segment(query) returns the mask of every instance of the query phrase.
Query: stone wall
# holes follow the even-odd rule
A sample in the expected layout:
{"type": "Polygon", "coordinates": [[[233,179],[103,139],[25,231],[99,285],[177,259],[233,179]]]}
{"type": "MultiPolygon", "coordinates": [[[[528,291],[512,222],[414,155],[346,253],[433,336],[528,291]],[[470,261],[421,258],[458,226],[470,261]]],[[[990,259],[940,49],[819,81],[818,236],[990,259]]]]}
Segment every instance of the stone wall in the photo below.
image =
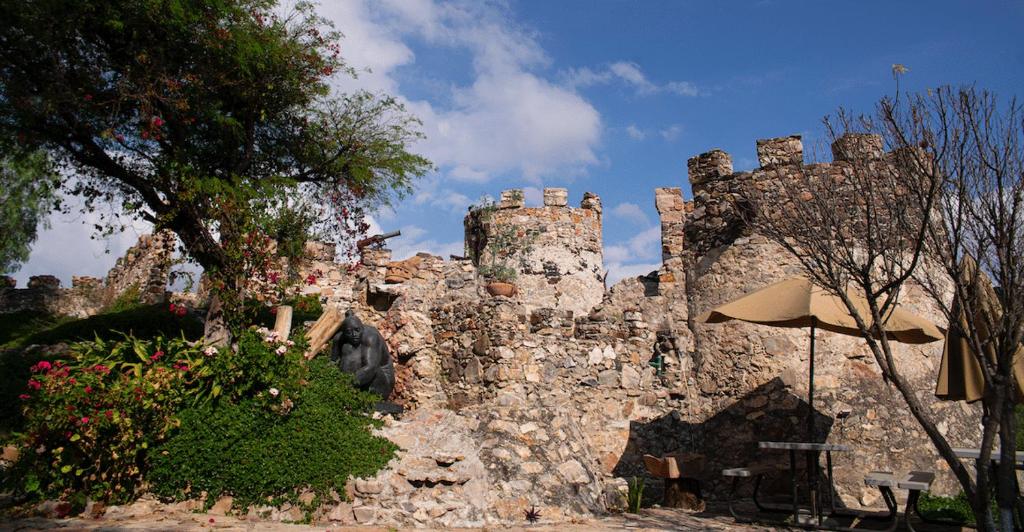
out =
{"type": "Polygon", "coordinates": [[[109,301],[113,301],[119,295],[131,289],[139,290],[140,300],[144,304],[163,303],[167,298],[167,291],[174,250],[177,240],[173,232],[165,230],[152,234],[143,234],[135,245],[128,249],[106,276],[104,286],[107,292],[106,296],[109,301]]]}
{"type": "Polygon", "coordinates": [[[30,311],[81,318],[94,315],[126,293],[137,292],[141,303],[149,304],[165,302],[168,296],[168,283],[176,237],[167,230],[154,235],[144,234],[135,245],[128,249],[103,279],[84,276],[73,276],[71,288],[62,288],[60,280],[52,275],[31,276],[26,288],[17,288],[13,278],[7,277],[0,285],[0,314],[22,311],[30,311]]]}
{"type": "MultiPolygon", "coordinates": [[[[693,199],[685,202],[680,188],[658,188],[653,200],[661,218],[663,265],[649,275],[625,279],[605,291],[601,235],[600,198],[586,193],[579,208],[568,207],[565,189],[545,189],[543,207],[525,208],[521,193],[507,190],[487,224],[469,215],[465,220],[467,259],[444,260],[426,253],[396,264],[387,249],[365,249],[358,264],[338,264],[331,244],[310,243],[298,271],[304,282],[296,289],[340,310],[351,309],[384,334],[394,358],[397,382],[393,400],[407,407],[401,419],[386,418],[381,433],[402,447],[396,458],[373,478],[353,481],[348,499],[323,512],[322,521],[403,526],[481,526],[522,524],[526,509],[537,508],[543,520],[569,520],[622,507],[627,478],[647,475],[640,460],[644,454],[698,453],[705,455],[704,469],[686,473],[700,479],[708,497],[722,496],[721,468],[787,458],[758,452],[757,441],[801,439],[807,417],[814,415],[822,440],[852,445],[854,452],[834,456],[842,506],[878,505],[876,493],[862,487],[865,470],[926,468],[940,472],[936,492],[956,493],[956,485],[900,399],[884,381],[859,339],[818,332],[815,411],[807,407],[808,331],[743,323],[705,324],[698,318],[713,307],[800,272],[800,266],[775,244],[750,230],[745,221],[755,209],[744,203],[744,186],[767,188],[808,171],[827,178],[848,171],[851,159],[870,157],[884,165],[886,155],[875,137],[846,137],[835,145],[835,162],[804,166],[799,136],[757,141],[759,169],[734,173],[729,155],[718,149],[688,160],[693,199]],[[477,270],[489,235],[503,226],[538,235],[515,280],[520,292],[510,297],[490,297],[477,270]]],[[[935,401],[931,393],[942,344],[896,347],[901,366],[954,445],[974,445],[979,415],[973,406],[935,401]]],[[[148,262],[161,246],[152,240],[120,263],[106,282],[78,277],[71,291],[101,291],[137,278],[145,292],[155,294],[161,269],[148,262]]],[[[909,285],[902,301],[912,311],[941,323],[938,312],[919,287],[909,285]]],[[[39,278],[29,290],[61,292],[51,279],[39,278]]],[[[20,292],[0,282],[0,302],[16,301],[20,292]]],[[[648,502],[659,499],[661,483],[647,476],[648,502]]]]}
{"type": "MultiPolygon", "coordinates": [[[[663,225],[668,231],[669,255],[681,254],[687,271],[686,304],[692,316],[698,316],[717,306],[785,278],[801,274],[802,268],[783,248],[752,232],[745,221],[756,211],[770,211],[785,215],[780,205],[745,205],[745,186],[768,192],[782,180],[802,178],[804,172],[825,179],[851,171],[851,161],[868,159],[885,165],[880,138],[868,136],[843,137],[833,146],[834,162],[804,166],[800,138],[792,136],[757,141],[760,167],[750,172],[732,173],[728,154],[717,150],[689,159],[689,178],[694,192],[693,207],[682,223],[683,242],[679,243],[679,225],[672,209],[663,225]]],[[[807,416],[809,330],[783,329],[735,321],[709,325],[693,319],[688,325],[693,335],[695,365],[692,376],[699,392],[688,407],[695,410],[705,435],[728,429],[728,440],[704,438],[704,447],[714,469],[772,458],[756,451],[756,441],[775,438],[792,439],[792,434],[802,434],[807,416]]],[[[877,494],[862,487],[863,472],[872,469],[894,470],[927,469],[939,472],[938,492],[955,493],[958,486],[895,390],[884,383],[866,347],[860,339],[819,331],[816,343],[815,413],[820,439],[854,446],[854,452],[835,456],[838,489],[844,505],[877,504],[877,494]]],[[[937,402],[931,393],[942,350],[941,341],[921,346],[894,346],[901,368],[939,423],[939,428],[955,446],[975,445],[979,412],[965,404],[937,402]]],[[[905,289],[900,303],[910,310],[942,325],[943,320],[935,304],[913,282],[905,289]]],[[[707,481],[714,491],[720,479],[710,477],[707,481]]]]}
{"type": "Polygon", "coordinates": [[[585,314],[601,301],[604,290],[604,278],[601,217],[602,211],[600,199],[592,193],[585,193],[579,208],[568,207],[566,189],[548,188],[544,190],[544,206],[536,208],[524,207],[522,190],[507,190],[502,193],[501,200],[486,222],[472,212],[465,219],[467,255],[478,265],[488,265],[489,257],[484,251],[488,238],[504,228],[513,227],[523,242],[532,242],[531,251],[520,261],[513,261],[510,265],[517,270],[516,286],[519,294],[518,298],[528,309],[549,308],[572,311],[576,316],[585,314]]]}
{"type": "MultiPolygon", "coordinates": [[[[785,463],[787,456],[758,452],[757,441],[802,439],[807,418],[813,415],[822,440],[849,444],[856,450],[834,457],[841,506],[880,505],[876,493],[863,488],[864,470],[926,468],[940,472],[936,492],[955,494],[957,487],[900,399],[882,380],[860,340],[819,331],[817,342],[816,404],[813,413],[807,405],[808,331],[742,323],[704,324],[698,318],[712,307],[801,272],[799,265],[775,244],[749,230],[744,221],[753,210],[742,202],[742,186],[767,186],[805,171],[827,176],[846,171],[852,148],[874,145],[866,138],[836,148],[844,157],[830,164],[804,166],[799,136],[758,141],[760,167],[752,172],[732,173],[730,156],[719,150],[693,158],[688,165],[695,199],[685,202],[679,188],[658,188],[654,198],[662,223],[663,266],[651,274],[624,280],[605,291],[595,283],[557,286],[564,274],[550,284],[543,271],[524,269],[519,281],[533,277],[560,289],[548,297],[528,285],[511,298],[487,296],[473,262],[424,257],[415,276],[399,284],[384,283],[390,257],[386,250],[368,252],[349,283],[353,294],[346,300],[389,338],[400,379],[395,398],[411,409],[399,420],[388,420],[382,433],[402,446],[399,458],[373,479],[357,481],[353,501],[340,512],[356,522],[401,525],[481,525],[522,523],[524,511],[534,505],[545,519],[563,520],[607,511],[621,505],[627,478],[647,475],[640,458],[645,454],[697,453],[705,456],[703,470],[693,472],[711,498],[724,495],[721,468],[761,462],[785,463]],[[603,296],[575,309],[562,304],[569,298],[591,298],[603,296]]],[[[535,261],[599,253],[600,219],[595,196],[589,208],[567,209],[561,192],[548,190],[544,208],[524,208],[521,194],[504,193],[494,220],[549,236],[535,248],[535,261]]],[[[972,406],[937,402],[929,395],[942,345],[896,347],[904,369],[954,444],[971,445],[978,415],[972,406]]],[[[903,302],[913,311],[939,322],[939,315],[918,287],[908,286],[903,302]]],[[[489,229],[466,221],[469,255],[485,242],[489,229]]],[[[596,282],[598,273],[570,260],[565,271],[596,282]]],[[[658,501],[660,481],[647,477],[648,500],[658,501]]]]}

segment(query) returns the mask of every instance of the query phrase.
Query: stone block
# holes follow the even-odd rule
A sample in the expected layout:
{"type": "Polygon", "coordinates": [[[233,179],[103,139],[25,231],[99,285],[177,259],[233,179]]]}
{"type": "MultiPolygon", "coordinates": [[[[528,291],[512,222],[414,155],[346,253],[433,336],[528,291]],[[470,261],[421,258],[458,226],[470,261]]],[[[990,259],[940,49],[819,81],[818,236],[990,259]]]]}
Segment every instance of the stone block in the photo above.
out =
{"type": "Polygon", "coordinates": [[[510,209],[521,208],[525,206],[525,201],[523,191],[522,189],[511,189],[502,191],[498,205],[498,208],[503,209],[510,209]]]}
{"type": "Polygon", "coordinates": [[[803,149],[801,136],[797,135],[790,136],[765,139],[760,139],[756,141],[756,147],[759,163],[762,168],[767,168],[782,165],[798,165],[803,163],[803,149]]]}
{"type": "Polygon", "coordinates": [[[59,279],[52,275],[40,275],[36,276],[31,276],[28,283],[28,288],[43,289],[56,289],[60,288],[61,283],[59,279]]]}
{"type": "Polygon", "coordinates": [[[94,289],[98,288],[103,284],[103,280],[99,278],[87,276],[72,276],[72,288],[89,289],[94,289]]]}
{"type": "Polygon", "coordinates": [[[316,241],[310,240],[305,243],[304,252],[305,256],[312,260],[331,262],[334,260],[336,251],[336,245],[333,243],[316,241]]]}
{"type": "Polygon", "coordinates": [[[663,215],[673,212],[682,210],[684,203],[682,197],[681,187],[663,187],[655,189],[655,207],[659,214],[663,215]]]}
{"type": "Polygon", "coordinates": [[[550,207],[563,207],[567,206],[568,191],[564,188],[545,188],[543,192],[544,205],[550,207]]]}
{"type": "Polygon", "coordinates": [[[391,250],[387,249],[372,249],[366,248],[361,251],[361,261],[364,266],[371,267],[382,267],[387,265],[391,260],[391,250]]]}
{"type": "Polygon", "coordinates": [[[14,277],[3,275],[5,276],[0,276],[0,289],[12,288],[16,288],[17,282],[14,277]]]}
{"type": "Polygon", "coordinates": [[[728,176],[733,175],[733,167],[731,157],[729,154],[719,149],[715,149],[688,159],[687,163],[689,180],[692,186],[697,186],[702,185],[708,182],[728,176]]]}
{"type": "Polygon", "coordinates": [[[882,136],[875,134],[861,134],[847,133],[832,143],[831,147],[834,161],[851,161],[870,159],[876,159],[881,158],[884,154],[882,136]]]}
{"type": "Polygon", "coordinates": [[[602,212],[602,204],[599,196],[591,192],[584,192],[583,198],[580,205],[581,209],[588,209],[594,211],[599,214],[602,212]]]}
{"type": "Polygon", "coordinates": [[[368,524],[376,518],[376,508],[364,506],[351,509],[357,523],[362,524],[368,524]]]}

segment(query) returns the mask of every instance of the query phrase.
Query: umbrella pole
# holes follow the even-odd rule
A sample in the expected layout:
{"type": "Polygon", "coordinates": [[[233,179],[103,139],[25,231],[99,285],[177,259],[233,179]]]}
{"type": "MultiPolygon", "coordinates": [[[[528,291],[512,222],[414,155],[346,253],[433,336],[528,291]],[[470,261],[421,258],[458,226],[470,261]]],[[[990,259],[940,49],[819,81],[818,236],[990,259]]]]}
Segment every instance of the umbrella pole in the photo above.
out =
{"type": "Polygon", "coordinates": [[[814,418],[814,380],[815,358],[815,343],[816,317],[811,316],[810,341],[810,374],[808,400],[809,409],[808,424],[807,428],[808,432],[808,441],[813,442],[815,425],[814,418]]]}

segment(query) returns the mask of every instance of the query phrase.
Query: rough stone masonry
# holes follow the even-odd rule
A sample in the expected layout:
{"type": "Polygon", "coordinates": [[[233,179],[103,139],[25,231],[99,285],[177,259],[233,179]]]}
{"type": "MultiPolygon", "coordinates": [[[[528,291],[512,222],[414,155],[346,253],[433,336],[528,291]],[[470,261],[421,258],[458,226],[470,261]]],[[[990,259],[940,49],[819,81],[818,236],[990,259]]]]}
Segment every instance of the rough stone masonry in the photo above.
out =
{"type": "MultiPolygon", "coordinates": [[[[693,199],[685,202],[679,188],[657,188],[654,200],[661,219],[663,264],[657,272],[624,280],[604,291],[601,258],[600,199],[587,192],[579,209],[570,208],[564,189],[546,189],[544,207],[525,208],[520,191],[505,191],[491,225],[483,226],[466,217],[467,249],[477,246],[502,224],[539,233],[538,242],[516,281],[520,292],[511,298],[487,296],[473,261],[422,256],[415,276],[399,284],[384,283],[388,252],[373,251],[354,274],[346,277],[346,304],[356,305],[388,336],[398,359],[399,398],[411,411],[399,421],[389,421],[382,433],[403,447],[398,458],[375,478],[356,483],[352,502],[334,517],[384,524],[452,526],[521,523],[525,509],[535,506],[546,519],[570,519],[621,507],[627,478],[645,475],[641,455],[693,452],[705,455],[704,470],[693,472],[711,497],[722,496],[721,468],[761,462],[784,463],[787,457],[757,452],[758,440],[786,440],[803,430],[807,410],[807,331],[742,323],[704,324],[695,318],[710,308],[801,271],[785,251],[746,227],[740,212],[741,187],[795,176],[801,172],[831,173],[849,171],[851,157],[887,158],[877,138],[843,138],[837,144],[833,163],[804,166],[800,137],[758,140],[759,169],[734,173],[729,155],[717,149],[690,159],[688,166],[693,199]]],[[[957,485],[899,399],[890,391],[857,338],[819,333],[816,417],[826,441],[850,444],[855,451],[834,457],[840,504],[851,507],[880,505],[877,493],[863,487],[863,471],[925,469],[939,472],[938,493],[954,493],[957,485]]],[[[974,444],[978,412],[965,404],[936,402],[930,393],[942,345],[921,346],[898,346],[896,355],[954,445],[974,444]]],[[[903,301],[912,311],[937,321],[940,315],[919,287],[909,286],[903,301]]],[[[647,477],[647,490],[656,501],[660,483],[647,477]]],[[[338,283],[332,282],[330,298],[338,298],[338,283]]]]}
{"type": "MultiPolygon", "coordinates": [[[[787,440],[805,426],[807,383],[807,331],[741,323],[703,324],[696,317],[710,308],[801,271],[787,253],[743,224],[740,188],[809,172],[845,172],[853,157],[886,158],[876,137],[843,138],[837,144],[833,163],[804,166],[800,137],[758,140],[759,169],[734,173],[729,155],[717,149],[689,159],[688,167],[693,199],[685,201],[679,187],[658,188],[653,196],[662,227],[662,267],[648,275],[626,279],[605,290],[602,255],[600,198],[586,192],[578,208],[570,207],[566,189],[546,189],[543,207],[525,208],[521,193],[506,190],[489,226],[465,220],[467,248],[477,246],[502,225],[539,235],[516,280],[520,292],[512,297],[490,297],[473,260],[419,254],[414,266],[392,262],[388,250],[366,250],[359,265],[337,264],[331,244],[310,243],[304,274],[314,273],[315,282],[300,288],[331,306],[354,309],[385,336],[396,359],[396,400],[408,409],[399,420],[387,419],[381,433],[402,447],[395,459],[375,477],[350,482],[349,498],[324,505],[316,519],[322,522],[417,526],[476,526],[523,523],[525,510],[535,506],[543,520],[571,520],[622,507],[628,477],[646,477],[641,458],[644,454],[703,453],[704,469],[687,473],[701,480],[707,496],[722,496],[721,468],[761,462],[784,462],[787,457],[757,452],[758,440],[787,440]]],[[[865,470],[935,469],[938,493],[953,493],[957,489],[951,475],[856,338],[821,332],[818,338],[817,412],[826,441],[849,444],[856,450],[833,457],[842,506],[880,505],[876,493],[862,487],[865,470]]],[[[936,402],[930,393],[942,345],[896,346],[903,367],[954,446],[976,444],[978,411],[964,404],[936,402]]],[[[903,301],[911,310],[938,322],[938,311],[918,287],[908,286],[903,301]]],[[[647,476],[647,492],[658,500],[660,483],[647,476]]]]}

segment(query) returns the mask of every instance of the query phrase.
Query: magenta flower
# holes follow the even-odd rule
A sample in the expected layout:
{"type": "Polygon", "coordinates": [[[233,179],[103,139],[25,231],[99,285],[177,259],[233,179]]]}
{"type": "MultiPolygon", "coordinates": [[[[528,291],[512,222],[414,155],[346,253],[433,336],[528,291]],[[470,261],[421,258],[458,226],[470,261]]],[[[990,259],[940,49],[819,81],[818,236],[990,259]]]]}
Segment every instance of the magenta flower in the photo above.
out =
{"type": "Polygon", "coordinates": [[[28,387],[34,390],[39,390],[41,387],[41,383],[32,379],[30,379],[27,384],[28,387]]]}
{"type": "Polygon", "coordinates": [[[30,397],[28,394],[20,394],[19,397],[19,399],[23,400],[27,400],[31,398],[30,397]]]}

